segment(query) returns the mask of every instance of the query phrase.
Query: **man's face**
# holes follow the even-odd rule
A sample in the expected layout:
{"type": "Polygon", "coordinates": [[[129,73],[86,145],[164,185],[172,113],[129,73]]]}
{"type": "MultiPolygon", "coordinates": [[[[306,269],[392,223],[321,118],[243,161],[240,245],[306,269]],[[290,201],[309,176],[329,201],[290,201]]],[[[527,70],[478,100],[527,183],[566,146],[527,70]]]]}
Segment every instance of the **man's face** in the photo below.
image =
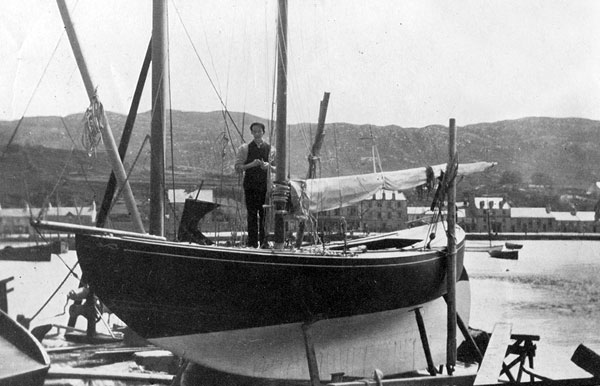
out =
{"type": "Polygon", "coordinates": [[[251,132],[255,140],[256,139],[262,139],[264,133],[261,127],[257,125],[255,125],[251,128],[251,132]]]}

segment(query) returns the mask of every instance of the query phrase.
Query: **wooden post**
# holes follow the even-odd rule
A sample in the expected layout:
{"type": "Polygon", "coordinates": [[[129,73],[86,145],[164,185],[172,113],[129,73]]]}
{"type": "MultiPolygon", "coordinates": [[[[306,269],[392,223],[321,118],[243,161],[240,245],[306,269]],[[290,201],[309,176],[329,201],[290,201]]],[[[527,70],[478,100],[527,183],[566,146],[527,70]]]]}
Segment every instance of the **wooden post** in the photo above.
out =
{"type": "MultiPolygon", "coordinates": [[[[276,156],[277,166],[275,183],[284,184],[286,180],[286,141],[287,119],[287,17],[287,0],[279,0],[278,4],[279,14],[277,30],[278,53],[277,58],[277,79],[276,134],[276,156]]],[[[276,249],[282,249],[285,241],[284,216],[285,203],[276,200],[275,205],[275,222],[274,226],[275,246],[276,249]]]]}
{"type": "Polygon", "coordinates": [[[483,359],[483,354],[479,348],[479,347],[469,332],[468,327],[464,322],[460,316],[457,312],[456,316],[458,325],[461,331],[463,336],[467,342],[471,345],[477,355],[479,361],[480,363],[483,359]]]}
{"type": "Polygon", "coordinates": [[[446,171],[446,178],[450,178],[450,184],[448,194],[448,213],[447,217],[448,227],[448,252],[446,277],[447,281],[447,358],[446,363],[448,374],[452,375],[456,362],[457,351],[456,336],[456,327],[457,323],[456,312],[456,238],[455,234],[456,220],[456,210],[455,206],[456,196],[456,183],[454,178],[447,173],[454,168],[453,164],[456,159],[456,134],[455,119],[451,118],[449,124],[449,160],[446,171]]]}
{"type": "Polygon", "coordinates": [[[318,367],[314,346],[312,339],[312,335],[311,330],[312,323],[302,323],[302,328],[309,370],[311,386],[321,386],[318,367]]]}
{"type": "MultiPolygon", "coordinates": [[[[139,212],[130,186],[128,182],[125,170],[118,154],[116,142],[115,142],[110,125],[105,113],[103,111],[103,119],[107,125],[102,127],[102,136],[112,168],[120,186],[123,186],[123,192],[127,208],[132,218],[136,231],[140,233],[145,233],[139,212]]],[[[72,49],[90,101],[95,97],[95,88],[84,58],[82,52],[65,0],[57,0],[58,5],[72,49]]]]}
{"type": "Polygon", "coordinates": [[[88,339],[94,338],[96,335],[96,316],[95,297],[94,292],[90,290],[86,298],[84,305],[85,312],[84,315],[87,321],[86,335],[88,339]]]}
{"type": "Polygon", "coordinates": [[[150,183],[150,234],[160,236],[164,236],[164,217],[165,213],[164,204],[164,172],[165,158],[164,145],[166,141],[165,130],[167,113],[166,108],[167,92],[169,85],[169,79],[167,59],[167,32],[167,0],[153,0],[152,49],[152,106],[151,129],[151,160],[150,183]]]}

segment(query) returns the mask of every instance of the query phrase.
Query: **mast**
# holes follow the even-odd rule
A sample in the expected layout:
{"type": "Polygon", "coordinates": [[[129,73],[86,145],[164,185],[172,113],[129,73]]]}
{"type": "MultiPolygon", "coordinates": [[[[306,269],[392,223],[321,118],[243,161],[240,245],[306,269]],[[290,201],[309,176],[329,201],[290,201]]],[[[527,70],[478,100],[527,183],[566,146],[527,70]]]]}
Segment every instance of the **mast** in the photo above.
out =
{"type": "Polygon", "coordinates": [[[151,161],[150,184],[150,233],[153,235],[164,236],[164,173],[165,157],[164,146],[166,139],[165,134],[166,118],[167,114],[166,107],[167,92],[169,85],[167,58],[167,4],[166,0],[153,0],[152,58],[152,106],[151,129],[151,161]]]}
{"type": "Polygon", "coordinates": [[[319,157],[324,138],[325,137],[324,128],[326,116],[330,94],[329,92],[324,92],[323,100],[320,103],[320,107],[316,133],[315,138],[313,145],[311,149],[311,153],[308,158],[309,168],[306,179],[316,178],[316,164],[319,157]]]}
{"type": "MultiPolygon", "coordinates": [[[[320,152],[325,137],[324,128],[330,93],[328,92],[324,92],[323,100],[320,102],[320,106],[316,133],[314,142],[311,149],[311,152],[308,156],[308,161],[309,165],[306,179],[311,179],[316,178],[317,172],[317,161],[319,160],[320,152]]],[[[305,221],[301,220],[298,224],[295,247],[300,249],[304,237],[305,227],[305,221]]]]}
{"type": "MultiPolygon", "coordinates": [[[[130,186],[128,182],[125,170],[121,161],[108,119],[103,111],[101,116],[106,125],[101,125],[102,135],[106,150],[118,183],[122,187],[126,205],[129,212],[132,217],[136,231],[140,233],[145,233],[139,212],[130,186]]],[[[96,91],[78,40],[68,9],[64,0],[57,0],[57,3],[77,64],[85,86],[86,91],[91,102],[97,99],[96,91]]]]}
{"type": "MultiPolygon", "coordinates": [[[[286,176],[286,161],[287,157],[286,153],[287,105],[287,4],[287,0],[278,0],[278,6],[279,14],[277,30],[278,53],[277,58],[277,96],[276,101],[277,105],[276,112],[276,162],[277,168],[275,182],[276,186],[274,191],[275,195],[289,195],[289,188],[285,186],[286,176]],[[283,194],[277,194],[283,191],[283,194]]],[[[284,246],[285,235],[284,222],[285,202],[274,198],[275,208],[275,248],[280,249],[284,246]]]]}

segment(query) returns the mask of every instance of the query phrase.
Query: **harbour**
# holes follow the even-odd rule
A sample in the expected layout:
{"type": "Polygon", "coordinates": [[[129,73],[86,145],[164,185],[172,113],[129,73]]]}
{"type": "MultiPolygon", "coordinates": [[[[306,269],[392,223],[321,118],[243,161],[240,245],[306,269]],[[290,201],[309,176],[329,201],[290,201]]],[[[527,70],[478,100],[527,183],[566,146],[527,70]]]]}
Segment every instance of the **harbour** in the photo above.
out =
{"type": "MultiPolygon", "coordinates": [[[[29,382],[32,386],[99,383],[104,385],[137,384],[268,386],[283,385],[387,386],[416,385],[494,386],[521,383],[523,376],[544,386],[600,384],[600,361],[597,338],[588,335],[597,332],[598,266],[594,239],[568,239],[547,232],[597,232],[600,204],[593,190],[581,197],[559,180],[557,167],[527,169],[529,195],[520,189],[525,176],[509,167],[530,164],[524,159],[511,163],[504,152],[490,152],[480,141],[482,131],[457,141],[456,118],[449,118],[447,137],[444,126],[436,125],[425,146],[418,150],[427,158],[403,155],[382,161],[370,126],[370,132],[371,154],[358,163],[338,157],[337,125],[331,125],[336,158],[349,166],[348,172],[320,169],[325,128],[330,91],[323,92],[316,134],[304,130],[309,166],[307,175],[293,167],[291,150],[298,147],[288,123],[288,95],[294,101],[293,63],[303,42],[293,39],[301,12],[282,0],[266,16],[278,22],[262,31],[274,36],[272,79],[271,120],[234,114],[199,53],[213,51],[190,46],[218,98],[226,131],[209,144],[217,157],[201,169],[189,164],[189,171],[202,176],[216,171],[239,179],[228,198],[244,197],[246,211],[235,212],[237,225],[220,228],[246,234],[240,241],[223,244],[204,235],[199,223],[203,216],[225,204],[198,198],[205,181],[199,181],[195,197],[185,197],[180,219],[166,192],[166,175],[170,174],[173,193],[177,188],[175,164],[185,165],[179,155],[198,147],[175,147],[176,142],[188,142],[170,93],[186,84],[171,67],[174,51],[169,6],[164,0],[153,1],[151,35],[118,147],[94,74],[90,69],[105,60],[92,59],[82,48],[80,13],[58,0],[58,11],[90,104],[83,118],[82,149],[70,151],[91,157],[103,146],[111,173],[94,225],[77,223],[75,213],[65,213],[69,221],[56,221],[43,215],[53,195],[57,206],[63,207],[58,192],[63,176],[87,178],[86,168],[70,173],[71,156],[54,184],[36,184],[35,207],[40,209],[37,219],[28,203],[29,219],[17,215],[15,231],[74,233],[74,251],[56,253],[49,259],[20,259],[21,266],[6,259],[6,278],[0,278],[3,328],[0,332],[0,386],[29,382]],[[127,156],[148,79],[151,84],[150,120],[141,147],[150,144],[136,187],[146,189],[141,207],[127,156]],[[429,216],[409,219],[405,193],[414,190],[412,198],[427,204],[429,216]],[[367,214],[372,208],[378,228],[376,234],[349,241],[353,230],[372,232],[367,214]],[[462,184],[463,207],[457,206],[457,185],[466,178],[469,186],[462,184]],[[487,241],[476,235],[467,241],[466,233],[487,231],[487,241]],[[126,210],[111,214],[120,196],[126,210]],[[329,231],[341,234],[342,240],[326,238],[329,231]],[[506,230],[524,232],[499,239],[506,230]],[[34,359],[26,364],[10,352],[34,359]],[[349,223],[341,209],[346,208],[354,216],[349,223]],[[327,225],[318,214],[331,211],[327,225]],[[249,130],[253,139],[247,143],[242,132],[249,130]],[[532,210],[519,202],[536,203],[532,210]],[[464,143],[474,146],[459,152],[464,143]]],[[[12,146],[26,113],[10,135],[3,156],[12,151],[20,166],[43,175],[29,154],[35,148],[12,146]]],[[[571,165],[573,159],[595,162],[574,145],[557,164],[571,165]]],[[[532,129],[521,121],[537,144],[546,121],[535,119],[532,129]]],[[[408,144],[395,129],[385,136],[387,142],[408,144]]],[[[190,21],[184,21],[176,4],[172,6],[187,36],[190,21]]],[[[595,123],[569,119],[574,124],[594,127],[595,123]]],[[[588,182],[599,180],[592,171],[585,176],[588,182]]],[[[229,216],[224,212],[214,217],[223,223],[229,216]]],[[[451,108],[448,115],[463,114],[451,108]]],[[[7,256],[18,255],[9,247],[7,256]]],[[[490,132],[494,146],[499,140],[490,132]]],[[[202,102],[193,109],[206,109],[202,102]]],[[[69,201],[81,202],[76,194],[69,201]]]]}
{"type": "MultiPolygon", "coordinates": [[[[513,334],[532,334],[541,336],[537,344],[534,370],[538,373],[553,379],[589,377],[587,373],[569,360],[580,343],[600,353],[600,287],[600,249],[596,241],[568,240],[522,240],[523,247],[517,261],[494,259],[482,252],[466,252],[464,264],[470,275],[471,297],[470,328],[491,332],[497,323],[511,323],[513,334]]],[[[8,296],[9,315],[14,318],[20,314],[28,318],[39,313],[31,322],[31,327],[50,324],[66,325],[68,318],[67,293],[79,285],[79,279],[68,272],[70,268],[80,276],[75,251],[53,256],[51,262],[1,262],[3,275],[15,277],[10,285],[14,290],[8,296]],[[56,293],[41,311],[41,307],[56,290],[56,293]]],[[[44,345],[53,347],[70,344],[60,336],[50,336],[57,332],[64,334],[65,330],[53,329],[44,345]]],[[[105,313],[107,325],[119,324],[118,319],[105,313]]],[[[467,240],[467,247],[480,245],[483,241],[467,240]]],[[[85,331],[85,319],[79,318],[77,328],[85,331]]],[[[102,323],[98,323],[98,332],[107,334],[102,323]]],[[[76,362],[71,364],[74,368],[78,366],[76,362]]]]}

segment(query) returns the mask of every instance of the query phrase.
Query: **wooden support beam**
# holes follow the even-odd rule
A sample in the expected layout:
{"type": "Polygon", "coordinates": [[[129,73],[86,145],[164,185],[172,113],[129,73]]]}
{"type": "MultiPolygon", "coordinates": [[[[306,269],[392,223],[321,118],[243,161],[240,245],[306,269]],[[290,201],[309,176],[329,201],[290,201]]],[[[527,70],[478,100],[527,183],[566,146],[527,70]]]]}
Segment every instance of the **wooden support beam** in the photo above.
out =
{"type": "MultiPolygon", "coordinates": [[[[465,339],[472,347],[475,351],[478,358],[477,358],[480,364],[483,359],[483,355],[477,344],[471,335],[468,328],[467,324],[463,320],[460,315],[461,314],[456,313],[457,324],[462,334],[465,339]]],[[[444,300],[448,303],[448,299],[447,295],[444,295],[444,300]]]]}
{"type": "Polygon", "coordinates": [[[583,369],[597,378],[600,378],[600,355],[595,352],[582,344],[580,344],[577,348],[572,356],[571,361],[578,366],[583,369]]]}
{"type": "Polygon", "coordinates": [[[420,311],[420,307],[414,309],[416,319],[421,339],[426,359],[427,363],[427,367],[428,371],[431,376],[435,376],[437,373],[432,357],[427,337],[427,335],[424,323],[423,318],[420,311]]]}
{"type": "Polygon", "coordinates": [[[314,347],[314,343],[312,337],[312,333],[311,329],[312,323],[306,323],[302,324],[302,329],[305,345],[307,360],[308,364],[311,383],[311,386],[321,386],[317,361],[314,347]]]}
{"type": "Polygon", "coordinates": [[[482,362],[473,385],[494,385],[498,384],[498,379],[504,365],[504,361],[511,338],[511,333],[512,325],[507,323],[496,323],[482,362]]]}
{"type": "Polygon", "coordinates": [[[455,119],[451,118],[449,124],[449,159],[446,170],[446,178],[450,178],[450,185],[448,186],[447,199],[448,203],[447,210],[448,214],[447,218],[448,228],[447,233],[448,245],[446,274],[447,288],[447,334],[446,357],[446,365],[448,374],[452,375],[456,362],[457,353],[456,332],[457,321],[456,312],[457,248],[455,231],[456,223],[456,179],[450,176],[450,171],[454,169],[454,164],[456,160],[456,132],[455,119]]]}
{"type": "Polygon", "coordinates": [[[3,312],[8,313],[8,299],[7,294],[13,291],[15,289],[13,288],[8,288],[7,286],[10,281],[14,280],[14,276],[12,276],[5,279],[0,280],[0,310],[5,311],[3,312]]]}

